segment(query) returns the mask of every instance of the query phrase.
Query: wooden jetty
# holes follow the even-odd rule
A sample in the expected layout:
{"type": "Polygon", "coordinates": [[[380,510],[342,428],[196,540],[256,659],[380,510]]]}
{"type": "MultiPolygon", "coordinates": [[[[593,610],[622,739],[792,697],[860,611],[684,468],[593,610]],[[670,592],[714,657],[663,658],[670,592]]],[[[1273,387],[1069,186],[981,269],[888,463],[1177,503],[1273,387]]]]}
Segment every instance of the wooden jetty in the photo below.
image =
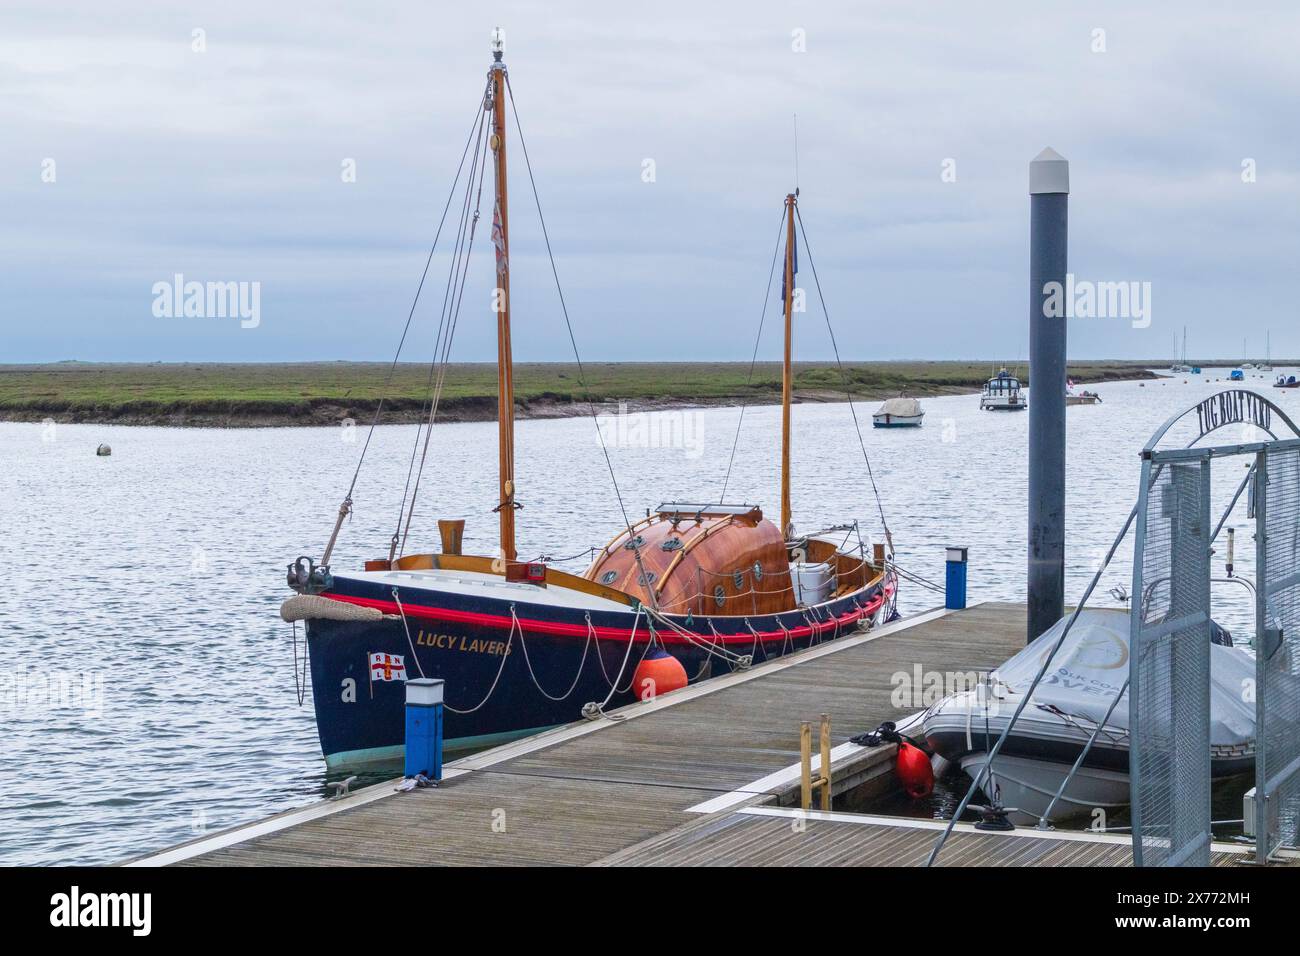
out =
{"type": "MultiPolygon", "coordinates": [[[[942,824],[938,821],[798,810],[800,723],[828,713],[833,730],[832,766],[836,793],[891,778],[894,747],[861,748],[847,738],[916,711],[891,702],[897,674],[988,672],[1023,644],[1025,606],[985,603],[961,611],[933,610],[613,712],[614,719],[582,721],[450,763],[439,788],[397,793],[394,782],[208,836],[131,861],[131,865],[827,865],[911,865],[923,863],[942,824]]],[[[1020,829],[1008,834],[982,833],[960,823],[939,860],[942,865],[1129,865],[1128,836],[1020,829]]],[[[1216,865],[1247,859],[1245,847],[1216,844],[1216,865]]]]}

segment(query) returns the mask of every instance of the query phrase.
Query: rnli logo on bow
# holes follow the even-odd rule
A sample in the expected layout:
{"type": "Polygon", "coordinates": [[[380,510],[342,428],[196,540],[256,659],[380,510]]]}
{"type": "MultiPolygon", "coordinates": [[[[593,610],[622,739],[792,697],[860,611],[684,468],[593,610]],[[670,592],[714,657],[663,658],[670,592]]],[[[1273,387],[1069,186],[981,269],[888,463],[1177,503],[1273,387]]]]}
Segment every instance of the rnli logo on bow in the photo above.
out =
{"type": "Polygon", "coordinates": [[[370,665],[370,678],[372,683],[376,681],[403,681],[407,679],[403,656],[384,653],[371,653],[369,657],[370,665]]]}

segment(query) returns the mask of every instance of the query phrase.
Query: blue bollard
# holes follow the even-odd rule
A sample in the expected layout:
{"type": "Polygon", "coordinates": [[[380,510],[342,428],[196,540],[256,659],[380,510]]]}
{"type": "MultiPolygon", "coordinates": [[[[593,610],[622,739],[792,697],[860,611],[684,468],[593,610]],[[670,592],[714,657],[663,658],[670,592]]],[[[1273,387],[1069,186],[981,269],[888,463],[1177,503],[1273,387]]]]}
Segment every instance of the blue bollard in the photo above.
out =
{"type": "Polygon", "coordinates": [[[422,774],[436,781],[442,778],[443,713],[444,680],[418,678],[406,681],[405,736],[405,776],[409,778],[422,774]]]}
{"type": "Polygon", "coordinates": [[[954,610],[965,609],[967,605],[967,568],[968,548],[964,546],[949,546],[946,550],[946,577],[945,608],[954,610]]]}

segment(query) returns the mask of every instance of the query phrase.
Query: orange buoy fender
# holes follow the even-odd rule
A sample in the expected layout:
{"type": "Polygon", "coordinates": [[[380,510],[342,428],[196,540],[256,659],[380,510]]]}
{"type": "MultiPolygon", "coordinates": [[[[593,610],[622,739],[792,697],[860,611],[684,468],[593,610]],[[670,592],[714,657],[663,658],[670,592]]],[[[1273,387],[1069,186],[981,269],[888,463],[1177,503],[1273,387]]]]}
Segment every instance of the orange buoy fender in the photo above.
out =
{"type": "Polygon", "coordinates": [[[658,696],[687,686],[688,680],[684,667],[677,659],[660,648],[652,648],[638,665],[634,673],[633,687],[639,699],[650,700],[658,696]]]}
{"type": "Polygon", "coordinates": [[[919,748],[904,740],[899,743],[896,766],[896,772],[908,796],[915,800],[927,797],[932,793],[934,785],[934,774],[929,757],[919,748]]]}

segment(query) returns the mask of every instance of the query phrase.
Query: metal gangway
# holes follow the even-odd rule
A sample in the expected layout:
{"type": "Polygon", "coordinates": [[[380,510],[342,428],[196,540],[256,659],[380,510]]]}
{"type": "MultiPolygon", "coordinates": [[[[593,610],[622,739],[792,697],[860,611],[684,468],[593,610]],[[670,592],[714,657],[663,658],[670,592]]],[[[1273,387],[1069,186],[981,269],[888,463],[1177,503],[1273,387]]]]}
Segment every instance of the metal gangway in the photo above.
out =
{"type": "Polygon", "coordinates": [[[951,830],[987,779],[996,777],[995,760],[1130,530],[1134,530],[1129,676],[1087,741],[1038,823],[1043,828],[1119,703],[1127,699],[1129,722],[1129,776],[1133,861],[1138,866],[1207,866],[1211,860],[1211,744],[1210,733],[1211,557],[1228,518],[1245,494],[1248,518],[1253,521],[1255,582],[1233,576],[1230,542],[1227,580],[1245,586],[1254,599],[1255,682],[1241,691],[1255,702],[1255,860],[1261,864],[1300,844],[1300,430],[1278,405],[1253,390],[1228,388],[1167,419],[1142,448],[1139,498],[1093,575],[1080,600],[930,854],[928,864],[934,864],[951,830]],[[1246,471],[1217,520],[1212,522],[1211,469],[1242,467],[1246,471]],[[1207,438],[1236,428],[1240,442],[1210,445],[1207,438]]]}

